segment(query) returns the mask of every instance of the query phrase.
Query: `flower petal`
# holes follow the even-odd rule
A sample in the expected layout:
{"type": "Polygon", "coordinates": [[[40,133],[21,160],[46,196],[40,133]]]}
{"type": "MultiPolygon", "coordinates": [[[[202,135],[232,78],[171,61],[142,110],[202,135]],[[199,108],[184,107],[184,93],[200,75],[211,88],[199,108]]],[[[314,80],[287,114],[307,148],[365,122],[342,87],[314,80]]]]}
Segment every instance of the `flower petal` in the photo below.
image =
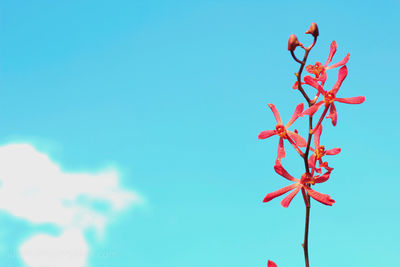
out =
{"type": "Polygon", "coordinates": [[[318,173],[322,173],[322,171],[320,167],[316,168],[313,170],[318,173]]]}
{"type": "Polygon", "coordinates": [[[298,134],[290,131],[287,131],[287,133],[292,140],[300,147],[306,147],[307,145],[307,143],[305,139],[298,134]]]}
{"type": "Polygon", "coordinates": [[[342,66],[344,67],[341,67],[338,74],[338,78],[331,91],[335,96],[341,86],[348,73],[347,67],[346,66],[342,66]]]}
{"type": "Polygon", "coordinates": [[[357,96],[359,97],[343,98],[335,98],[335,101],[343,103],[352,104],[360,104],[364,102],[366,98],[364,97],[366,96],[357,96]]]}
{"type": "Polygon", "coordinates": [[[276,130],[268,130],[260,132],[259,136],[258,134],[258,139],[265,139],[277,134],[276,130]]]}
{"type": "MultiPolygon", "coordinates": [[[[319,166],[324,168],[328,171],[330,172],[334,169],[328,166],[328,162],[322,162],[321,158],[319,161],[319,166]]],[[[319,173],[321,173],[321,168],[318,169],[320,169],[319,173]]]]}
{"type": "Polygon", "coordinates": [[[318,84],[317,80],[313,78],[310,76],[305,76],[304,78],[304,82],[309,85],[313,87],[319,91],[320,93],[324,95],[326,93],[323,88],[320,84],[318,84]]]}
{"type": "Polygon", "coordinates": [[[331,62],[334,55],[336,53],[337,45],[335,41],[332,41],[332,42],[330,46],[330,50],[328,58],[324,66],[326,68],[330,62],[331,62]]]}
{"type": "Polygon", "coordinates": [[[314,144],[316,151],[319,147],[320,143],[320,138],[322,131],[322,125],[321,123],[315,131],[314,134],[314,144]]]}
{"type": "Polygon", "coordinates": [[[295,190],[294,190],[281,201],[281,205],[285,208],[287,208],[290,204],[290,203],[294,197],[299,191],[301,187],[302,186],[297,186],[295,190]]]}
{"type": "Polygon", "coordinates": [[[277,122],[277,124],[283,124],[279,113],[274,105],[270,103],[269,105],[268,103],[268,105],[272,111],[274,115],[277,122]]]}
{"type": "Polygon", "coordinates": [[[305,104],[301,103],[300,104],[296,106],[295,110],[291,118],[288,123],[287,123],[285,127],[288,128],[289,128],[291,124],[292,125],[294,121],[298,118],[303,111],[304,107],[304,105],[305,104]]]}
{"type": "Polygon", "coordinates": [[[308,164],[311,169],[315,169],[316,159],[315,154],[313,154],[309,157],[308,162],[308,164]]]}
{"type": "Polygon", "coordinates": [[[344,58],[340,61],[336,63],[331,65],[331,66],[326,67],[326,71],[327,70],[339,67],[344,65],[349,61],[350,55],[349,53],[348,53],[345,58],[344,58]]]}
{"type": "Polygon", "coordinates": [[[291,176],[283,167],[279,161],[276,161],[276,163],[274,167],[275,172],[287,179],[294,182],[298,182],[299,180],[291,176]]]}
{"type": "Polygon", "coordinates": [[[277,267],[276,263],[275,263],[272,261],[268,260],[268,266],[266,267],[277,267]]]}
{"type": "Polygon", "coordinates": [[[329,118],[333,120],[332,121],[333,126],[335,126],[337,122],[337,113],[336,108],[333,102],[330,106],[330,112],[328,116],[325,118],[329,118]]]}
{"type": "MultiPolygon", "coordinates": [[[[298,90],[298,81],[296,81],[292,87],[292,88],[296,90],[297,88],[298,90]]],[[[301,86],[302,85],[306,83],[301,82],[301,86]]]]}
{"type": "Polygon", "coordinates": [[[325,155],[335,155],[341,152],[341,149],[339,148],[332,148],[334,149],[327,150],[325,153],[325,155]]]}
{"type": "Polygon", "coordinates": [[[327,171],[329,172],[327,172],[324,174],[320,176],[317,176],[315,179],[315,183],[322,183],[328,180],[330,176],[331,172],[327,171]]]}
{"type": "Polygon", "coordinates": [[[324,102],[325,101],[321,101],[317,103],[316,103],[307,109],[302,112],[301,116],[308,115],[312,116],[320,107],[324,102]]]}
{"type": "Polygon", "coordinates": [[[321,86],[325,86],[324,85],[327,79],[327,76],[326,71],[322,71],[320,77],[316,80],[321,82],[321,86]]]}
{"type": "Polygon", "coordinates": [[[307,65],[305,68],[308,73],[313,74],[314,74],[314,65],[307,65]]]}
{"type": "Polygon", "coordinates": [[[267,194],[264,199],[263,202],[268,202],[273,199],[282,195],[295,188],[297,185],[295,183],[290,185],[277,190],[273,192],[267,194]]]}
{"type": "Polygon", "coordinates": [[[280,137],[279,143],[278,145],[277,160],[279,160],[285,157],[286,155],[284,147],[284,142],[282,137],[280,137]]]}
{"type": "Polygon", "coordinates": [[[306,187],[305,188],[306,190],[309,195],[316,200],[323,204],[331,206],[336,202],[332,199],[331,199],[329,195],[320,193],[311,189],[312,188],[306,187]]]}

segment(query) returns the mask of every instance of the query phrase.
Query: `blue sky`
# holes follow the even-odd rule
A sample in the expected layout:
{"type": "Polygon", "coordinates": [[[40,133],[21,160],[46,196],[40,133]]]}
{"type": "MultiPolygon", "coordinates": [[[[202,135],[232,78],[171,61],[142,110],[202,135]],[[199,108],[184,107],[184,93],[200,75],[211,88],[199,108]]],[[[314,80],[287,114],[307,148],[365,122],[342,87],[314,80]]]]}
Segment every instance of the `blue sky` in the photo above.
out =
{"type": "MultiPolygon", "coordinates": [[[[24,200],[20,214],[15,211],[14,199],[5,199],[0,212],[0,261],[2,266],[41,266],[37,263],[24,263],[22,245],[31,244],[57,242],[50,237],[71,241],[72,247],[85,252],[83,262],[69,266],[206,267],[266,266],[267,259],[273,259],[280,266],[303,266],[302,242],[304,226],[304,204],[298,195],[288,209],[281,208],[278,199],[263,205],[262,200],[267,193],[289,184],[272,170],[278,139],[261,141],[256,138],[260,131],[273,128],[276,122],[265,104],[275,103],[284,120],[288,120],[296,105],[303,100],[299,93],[291,89],[298,66],[287,51],[287,39],[294,32],[303,43],[310,44],[311,37],[303,35],[312,21],[319,24],[320,37],[309,58],[309,63],[326,60],[332,39],[338,42],[338,50],[334,63],[350,52],[349,74],[339,92],[339,97],[367,96],[363,105],[338,105],[338,125],[334,128],[327,123],[322,138],[327,147],[342,147],[342,153],[328,161],[335,169],[329,181],[317,188],[337,200],[332,208],[314,202],[311,211],[310,236],[310,257],[312,266],[397,266],[400,247],[398,188],[400,183],[398,171],[399,87],[396,80],[399,60],[398,1],[308,1],[123,1],[5,1],[0,2],[0,156],[17,169],[30,170],[31,158],[49,158],[42,166],[24,174],[10,187],[5,187],[5,176],[1,177],[3,192],[23,194],[32,189],[44,197],[46,205],[24,200]],[[59,219],[46,204],[59,201],[64,206],[62,194],[68,192],[76,205],[95,213],[88,222],[82,219],[77,226],[59,219]],[[55,177],[61,181],[77,181],[83,177],[82,185],[71,183],[61,191],[55,177]],[[48,168],[58,169],[57,175],[41,176],[48,168]],[[102,230],[96,229],[97,216],[105,220],[102,230]],[[33,210],[43,213],[42,221],[33,222],[38,213],[26,213],[33,210]],[[117,199],[124,199],[122,207],[113,207],[117,199]],[[113,186],[101,183],[101,176],[113,186]]],[[[301,175],[302,161],[289,149],[284,164],[294,176],[301,175]]],[[[304,118],[294,125],[303,132],[307,123],[304,118]]],[[[337,75],[334,69],[328,77],[331,86],[337,75]]],[[[0,164],[0,175],[11,165],[0,164]]]]}

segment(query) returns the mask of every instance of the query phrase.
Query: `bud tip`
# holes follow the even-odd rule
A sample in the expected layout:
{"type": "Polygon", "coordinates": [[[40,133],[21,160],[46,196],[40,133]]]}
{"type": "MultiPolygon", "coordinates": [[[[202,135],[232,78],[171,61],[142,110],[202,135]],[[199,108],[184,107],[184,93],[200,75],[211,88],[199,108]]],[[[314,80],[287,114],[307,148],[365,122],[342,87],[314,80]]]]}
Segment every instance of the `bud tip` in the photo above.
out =
{"type": "Polygon", "coordinates": [[[310,26],[310,28],[304,33],[309,34],[310,34],[314,36],[315,39],[319,34],[319,32],[317,24],[313,22],[310,26]]]}
{"type": "Polygon", "coordinates": [[[294,51],[297,46],[301,45],[301,44],[298,40],[295,34],[291,34],[293,35],[290,35],[288,42],[288,50],[290,51],[294,51]]]}

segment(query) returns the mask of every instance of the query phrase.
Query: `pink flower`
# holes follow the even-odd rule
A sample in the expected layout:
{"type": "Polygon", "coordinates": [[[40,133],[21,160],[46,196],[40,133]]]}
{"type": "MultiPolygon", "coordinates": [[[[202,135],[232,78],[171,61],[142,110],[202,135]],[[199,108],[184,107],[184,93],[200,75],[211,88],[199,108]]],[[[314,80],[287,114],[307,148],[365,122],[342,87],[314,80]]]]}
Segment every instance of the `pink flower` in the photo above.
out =
{"type": "Polygon", "coordinates": [[[293,145],[299,153],[297,146],[305,147],[307,144],[304,138],[299,135],[295,132],[290,132],[292,131],[287,130],[300,115],[303,110],[305,104],[301,103],[296,108],[291,118],[288,123],[284,126],[281,119],[280,115],[276,108],[273,104],[268,104],[274,115],[277,123],[275,129],[276,130],[272,130],[262,131],[258,136],[259,139],[265,139],[270,137],[274,135],[278,135],[280,137],[279,141],[277,159],[281,159],[285,157],[286,153],[285,152],[283,140],[286,139],[293,145]]]}
{"type": "Polygon", "coordinates": [[[348,62],[350,55],[351,54],[347,54],[346,57],[337,63],[328,66],[331,62],[333,57],[336,52],[337,48],[337,44],[334,40],[331,44],[328,58],[324,65],[321,64],[323,63],[317,62],[316,61],[315,65],[310,65],[306,66],[306,71],[310,73],[315,75],[315,79],[318,81],[322,82],[322,86],[324,84],[327,78],[326,71],[327,70],[339,67],[344,65],[348,62]]]}
{"type": "Polygon", "coordinates": [[[341,148],[334,148],[326,151],[324,145],[320,145],[320,137],[322,130],[322,125],[319,125],[319,126],[315,132],[314,136],[314,140],[315,150],[314,149],[310,147],[310,149],[315,152],[309,157],[308,164],[312,171],[317,171],[315,172],[321,173],[321,167],[323,167],[329,172],[333,170],[333,168],[329,167],[327,162],[322,162],[322,157],[326,155],[335,155],[341,152],[341,148]],[[316,168],[316,164],[317,160],[319,163],[319,168],[316,168]]]}
{"type": "Polygon", "coordinates": [[[281,205],[285,208],[287,208],[294,197],[301,189],[306,206],[309,206],[308,200],[306,196],[306,192],[313,198],[323,204],[331,206],[336,202],[332,199],[331,199],[329,195],[320,193],[311,189],[309,185],[313,185],[316,183],[322,183],[328,180],[330,175],[329,171],[324,174],[320,176],[313,176],[309,173],[304,173],[301,177],[301,179],[297,179],[291,176],[283,167],[280,162],[281,161],[276,161],[274,168],[277,173],[283,177],[295,183],[288,186],[282,188],[278,190],[267,194],[262,202],[268,202],[273,199],[282,195],[290,191],[293,191],[288,195],[281,201],[281,205]]]}
{"type": "Polygon", "coordinates": [[[272,262],[274,261],[268,260],[268,266],[266,267],[277,267],[276,263],[272,262]]]}
{"type": "Polygon", "coordinates": [[[348,71],[346,66],[343,66],[339,71],[338,79],[333,87],[330,91],[325,91],[323,88],[316,80],[309,76],[305,76],[304,79],[305,83],[317,89],[319,93],[320,93],[324,96],[324,100],[314,104],[303,112],[301,116],[305,115],[309,115],[311,116],[320,108],[322,104],[325,104],[325,107],[328,108],[330,107],[330,112],[327,118],[331,118],[333,126],[335,126],[337,122],[337,115],[336,108],[334,102],[338,102],[350,104],[362,104],[365,100],[365,96],[361,96],[348,98],[337,98],[336,95],[342,84],[347,75],[348,71]]]}

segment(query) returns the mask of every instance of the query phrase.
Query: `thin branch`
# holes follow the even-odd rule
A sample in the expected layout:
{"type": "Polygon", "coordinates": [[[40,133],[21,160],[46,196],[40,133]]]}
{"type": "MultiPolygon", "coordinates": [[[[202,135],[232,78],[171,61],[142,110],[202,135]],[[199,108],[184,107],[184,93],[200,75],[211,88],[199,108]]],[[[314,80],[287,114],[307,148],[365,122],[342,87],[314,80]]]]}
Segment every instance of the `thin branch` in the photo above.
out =
{"type": "Polygon", "coordinates": [[[303,64],[303,62],[301,61],[295,56],[294,51],[290,51],[292,56],[294,60],[301,64],[303,64]]]}

